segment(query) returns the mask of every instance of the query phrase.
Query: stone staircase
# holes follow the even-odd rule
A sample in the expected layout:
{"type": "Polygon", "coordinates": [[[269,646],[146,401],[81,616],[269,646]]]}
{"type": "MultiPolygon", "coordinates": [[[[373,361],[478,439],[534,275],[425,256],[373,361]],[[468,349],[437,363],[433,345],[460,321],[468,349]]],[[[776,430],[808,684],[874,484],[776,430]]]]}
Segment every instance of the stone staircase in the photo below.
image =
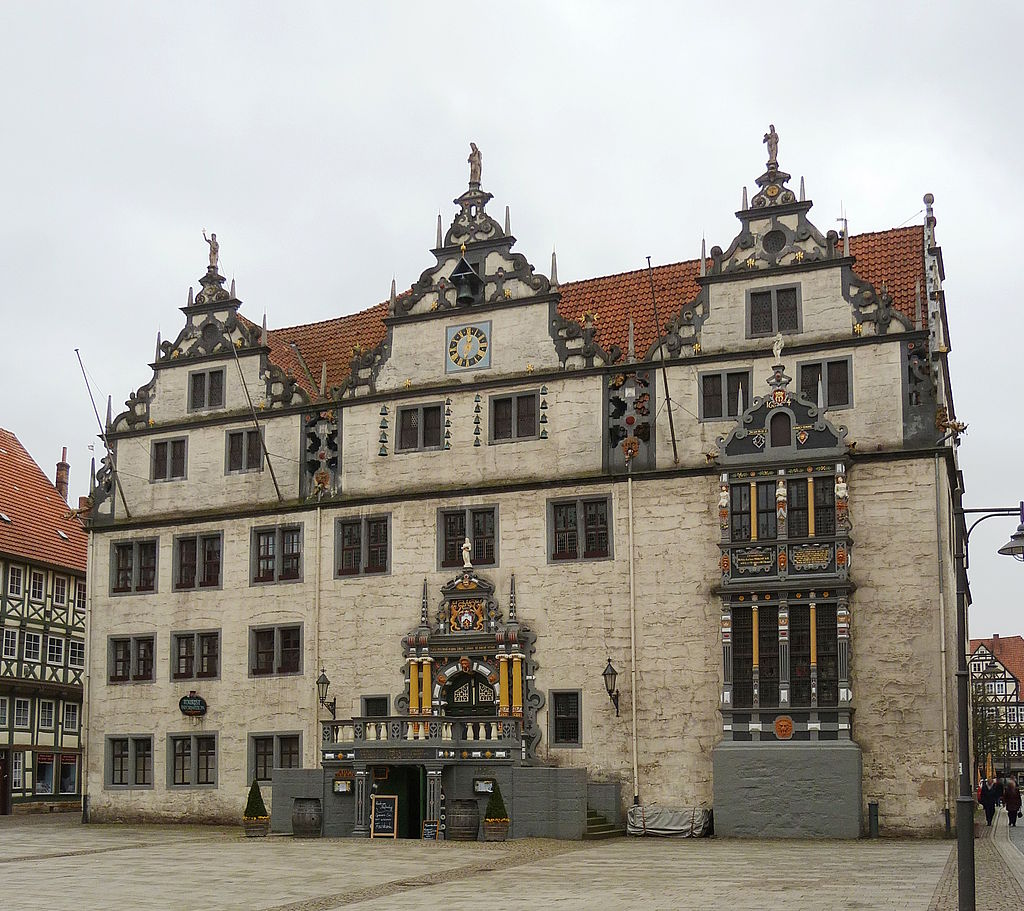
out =
{"type": "Polygon", "coordinates": [[[610,822],[606,817],[587,806],[587,824],[583,839],[588,840],[607,839],[625,835],[625,828],[610,822]]]}

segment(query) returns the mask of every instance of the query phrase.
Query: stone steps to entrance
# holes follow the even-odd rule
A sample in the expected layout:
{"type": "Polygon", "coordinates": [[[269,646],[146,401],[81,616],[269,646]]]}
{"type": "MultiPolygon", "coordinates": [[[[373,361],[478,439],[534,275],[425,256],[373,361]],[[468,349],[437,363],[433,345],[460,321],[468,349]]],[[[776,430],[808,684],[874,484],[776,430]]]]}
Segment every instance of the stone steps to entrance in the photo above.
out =
{"type": "Polygon", "coordinates": [[[625,835],[625,829],[610,822],[601,814],[588,807],[586,831],[583,836],[583,840],[591,840],[608,839],[625,835]]]}

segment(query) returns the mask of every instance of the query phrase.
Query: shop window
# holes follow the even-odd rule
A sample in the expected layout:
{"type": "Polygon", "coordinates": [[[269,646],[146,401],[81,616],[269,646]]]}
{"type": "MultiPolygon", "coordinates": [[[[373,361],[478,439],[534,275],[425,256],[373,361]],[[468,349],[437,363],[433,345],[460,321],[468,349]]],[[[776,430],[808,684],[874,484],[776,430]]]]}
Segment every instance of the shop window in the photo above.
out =
{"type": "Polygon", "coordinates": [[[152,455],[151,480],[156,481],[177,480],[186,478],[186,438],[156,441],[152,445],[152,455]]]}
{"type": "Polygon", "coordinates": [[[34,790],[37,795],[52,795],[54,791],[54,753],[35,753],[35,785],[34,790]]]}
{"type": "Polygon", "coordinates": [[[611,540],[611,506],[609,496],[592,498],[581,498],[568,501],[550,501],[548,505],[548,553],[551,561],[607,559],[612,555],[611,540]]]}
{"type": "Polygon", "coordinates": [[[336,574],[339,576],[390,572],[390,516],[372,516],[338,521],[336,536],[336,574]]]}
{"type": "Polygon", "coordinates": [[[64,795],[73,795],[77,793],[78,789],[78,759],[77,755],[71,754],[62,754],[60,758],[60,769],[58,785],[59,794],[64,795]]]}

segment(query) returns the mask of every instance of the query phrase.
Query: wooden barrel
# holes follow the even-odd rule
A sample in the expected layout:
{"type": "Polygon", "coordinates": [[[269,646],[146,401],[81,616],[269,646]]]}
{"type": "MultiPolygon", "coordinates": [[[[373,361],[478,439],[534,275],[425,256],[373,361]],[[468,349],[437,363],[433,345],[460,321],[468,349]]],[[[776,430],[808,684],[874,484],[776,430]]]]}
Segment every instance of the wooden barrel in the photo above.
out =
{"type": "Polygon", "coordinates": [[[323,817],[322,807],[320,798],[294,798],[292,816],[292,832],[295,837],[312,838],[321,836],[323,817]]]}
{"type": "Polygon", "coordinates": [[[476,799],[456,799],[448,802],[445,836],[446,840],[463,841],[476,841],[478,837],[479,823],[479,807],[476,799]]]}

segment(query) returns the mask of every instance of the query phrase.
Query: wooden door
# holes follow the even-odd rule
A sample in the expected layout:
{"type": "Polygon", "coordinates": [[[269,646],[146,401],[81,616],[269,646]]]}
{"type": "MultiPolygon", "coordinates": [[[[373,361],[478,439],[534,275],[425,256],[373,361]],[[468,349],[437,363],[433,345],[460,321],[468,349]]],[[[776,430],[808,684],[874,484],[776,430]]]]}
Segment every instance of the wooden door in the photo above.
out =
{"type": "Polygon", "coordinates": [[[0,815],[9,815],[11,811],[10,752],[3,749],[0,753],[0,815]]]}

